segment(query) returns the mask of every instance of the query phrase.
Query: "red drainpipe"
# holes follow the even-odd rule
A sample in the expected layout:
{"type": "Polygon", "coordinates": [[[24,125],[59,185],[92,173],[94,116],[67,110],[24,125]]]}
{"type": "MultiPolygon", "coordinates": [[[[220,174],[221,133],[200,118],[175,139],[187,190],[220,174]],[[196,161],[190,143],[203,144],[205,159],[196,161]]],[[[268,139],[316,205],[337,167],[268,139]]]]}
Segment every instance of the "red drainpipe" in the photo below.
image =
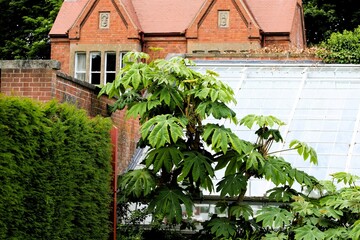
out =
{"type": "Polygon", "coordinates": [[[113,193],[113,200],[112,213],[111,220],[113,224],[113,230],[112,237],[109,238],[115,240],[116,240],[117,220],[117,174],[118,176],[117,172],[118,166],[117,168],[118,160],[117,162],[118,150],[118,128],[115,126],[113,126],[110,132],[112,145],[112,157],[113,177],[112,185],[113,193]]]}

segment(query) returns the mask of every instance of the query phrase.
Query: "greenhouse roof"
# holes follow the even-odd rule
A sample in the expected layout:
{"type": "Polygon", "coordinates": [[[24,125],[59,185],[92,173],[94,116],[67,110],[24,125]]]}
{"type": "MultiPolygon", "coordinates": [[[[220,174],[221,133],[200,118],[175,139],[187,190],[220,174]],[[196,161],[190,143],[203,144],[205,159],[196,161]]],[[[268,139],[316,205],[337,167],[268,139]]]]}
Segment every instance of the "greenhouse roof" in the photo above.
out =
{"type": "MultiPolygon", "coordinates": [[[[360,65],[337,65],[306,63],[288,64],[271,62],[209,61],[199,61],[194,69],[200,72],[211,70],[220,74],[219,78],[233,88],[236,96],[237,104],[230,107],[235,111],[239,119],[249,114],[266,115],[272,115],[287,123],[280,130],[285,143],[273,146],[272,151],[276,151],[288,148],[290,141],[295,139],[306,142],[316,150],[318,155],[318,165],[316,166],[298,156],[295,150],[278,153],[295,167],[308,173],[320,179],[331,179],[330,174],[342,171],[360,175],[360,65]]],[[[252,179],[248,187],[248,196],[262,196],[266,190],[273,187],[271,184],[258,179],[252,179]]],[[[228,122],[219,122],[231,128],[242,140],[256,141],[255,128],[251,131],[242,126],[235,125],[228,122]]],[[[205,121],[216,122],[213,118],[205,121]]]]}

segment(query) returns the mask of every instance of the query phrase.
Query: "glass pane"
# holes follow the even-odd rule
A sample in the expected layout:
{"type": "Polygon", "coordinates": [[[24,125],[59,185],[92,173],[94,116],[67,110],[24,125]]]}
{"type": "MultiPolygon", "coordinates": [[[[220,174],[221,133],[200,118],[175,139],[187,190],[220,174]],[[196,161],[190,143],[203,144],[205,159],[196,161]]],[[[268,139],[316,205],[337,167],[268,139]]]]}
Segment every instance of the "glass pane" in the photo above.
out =
{"type": "Polygon", "coordinates": [[[85,81],[85,73],[76,73],[76,77],[74,78],[78,78],[77,79],[85,81]]]}
{"type": "Polygon", "coordinates": [[[92,53],[91,56],[91,71],[100,71],[101,67],[101,56],[99,52],[95,52],[97,53],[92,53]]]}
{"type": "Polygon", "coordinates": [[[85,71],[86,69],[86,54],[84,53],[77,53],[76,56],[76,69],[77,67],[76,71],[85,71]]]}
{"type": "Polygon", "coordinates": [[[114,53],[107,53],[106,56],[106,71],[115,71],[116,69],[116,54],[114,53]]]}
{"type": "Polygon", "coordinates": [[[113,82],[115,79],[115,73],[106,73],[106,82],[108,83],[109,82],[113,82]]]}
{"type": "Polygon", "coordinates": [[[92,73],[91,76],[91,83],[94,84],[100,84],[100,73],[92,73]]]}

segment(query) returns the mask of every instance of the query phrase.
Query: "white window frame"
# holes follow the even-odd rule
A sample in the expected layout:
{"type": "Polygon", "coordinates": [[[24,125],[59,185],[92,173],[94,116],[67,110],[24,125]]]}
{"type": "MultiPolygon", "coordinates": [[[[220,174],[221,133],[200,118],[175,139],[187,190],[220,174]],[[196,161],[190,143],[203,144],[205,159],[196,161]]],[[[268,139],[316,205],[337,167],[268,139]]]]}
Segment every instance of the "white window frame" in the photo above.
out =
{"type": "Polygon", "coordinates": [[[76,52],[75,55],[75,65],[74,74],[74,78],[85,81],[86,79],[86,52],[76,52]],[[84,56],[85,68],[83,69],[79,69],[79,56],[84,56]],[[81,73],[84,77],[83,78],[79,77],[81,73]]]}

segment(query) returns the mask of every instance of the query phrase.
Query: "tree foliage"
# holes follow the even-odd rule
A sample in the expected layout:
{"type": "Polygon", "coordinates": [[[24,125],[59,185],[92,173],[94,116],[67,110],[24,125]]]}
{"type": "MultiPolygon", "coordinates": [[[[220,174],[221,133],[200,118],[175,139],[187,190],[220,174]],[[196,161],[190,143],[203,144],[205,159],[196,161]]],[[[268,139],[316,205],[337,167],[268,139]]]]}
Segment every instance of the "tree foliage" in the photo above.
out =
{"type": "MultiPolygon", "coordinates": [[[[183,224],[191,219],[194,202],[201,198],[204,190],[218,194],[221,200],[217,204],[219,211],[226,213],[226,217],[214,214],[206,223],[200,237],[221,238],[259,239],[266,236],[270,239],[318,239],[325,235],[316,223],[322,221],[324,217],[335,218],[342,216],[338,209],[331,208],[329,204],[320,205],[309,198],[309,193],[322,188],[318,180],[304,172],[294,168],[284,159],[274,154],[271,149],[273,143],[284,141],[279,130],[285,123],[273,116],[265,116],[249,115],[239,119],[227,105],[235,102],[233,90],[217,79],[217,74],[210,71],[203,73],[196,72],[190,67],[194,62],[178,57],[167,60],[159,59],[148,63],[148,55],[143,53],[130,52],[125,57],[126,66],[119,72],[115,81],[104,86],[98,95],[106,94],[118,99],[112,109],[127,109],[128,117],[138,117],[141,124],[141,137],[138,147],[148,149],[143,162],[144,168],[130,171],[120,177],[120,191],[123,201],[148,205],[147,213],[152,214],[154,222],[172,224],[183,224]],[[259,178],[268,180],[277,186],[267,192],[270,200],[284,203],[280,208],[264,208],[256,215],[251,206],[243,202],[250,178],[259,178]],[[258,138],[254,143],[241,139],[223,124],[204,121],[209,116],[253,129],[258,138]],[[224,171],[224,175],[215,186],[212,180],[218,170],[224,171]],[[295,183],[305,189],[307,193],[294,189],[295,183]],[[226,201],[230,197],[237,200],[226,201]]],[[[290,143],[289,148],[281,151],[294,150],[304,160],[317,164],[317,155],[313,148],[302,142],[295,140],[290,143]]],[[[353,184],[354,178],[347,176],[340,177],[353,184]]],[[[354,221],[346,230],[358,228],[354,221]]],[[[345,206],[332,204],[344,210],[345,206]]]]}
{"type": "Polygon", "coordinates": [[[63,0],[0,0],[0,7],[2,15],[0,19],[0,59],[5,59],[9,60],[16,59],[50,59],[50,44],[48,35],[58,12],[63,0]]]}
{"type": "Polygon", "coordinates": [[[309,44],[317,44],[329,38],[332,33],[337,32],[342,32],[345,30],[352,31],[360,25],[360,10],[357,6],[358,2],[355,0],[344,0],[340,1],[336,0],[303,0],[305,24],[307,40],[309,44]]]}
{"type": "Polygon", "coordinates": [[[318,50],[317,55],[322,58],[322,61],[326,63],[331,63],[354,64],[360,64],[360,26],[352,31],[344,30],[342,33],[338,32],[334,33],[320,45],[322,47],[318,50]]]}

